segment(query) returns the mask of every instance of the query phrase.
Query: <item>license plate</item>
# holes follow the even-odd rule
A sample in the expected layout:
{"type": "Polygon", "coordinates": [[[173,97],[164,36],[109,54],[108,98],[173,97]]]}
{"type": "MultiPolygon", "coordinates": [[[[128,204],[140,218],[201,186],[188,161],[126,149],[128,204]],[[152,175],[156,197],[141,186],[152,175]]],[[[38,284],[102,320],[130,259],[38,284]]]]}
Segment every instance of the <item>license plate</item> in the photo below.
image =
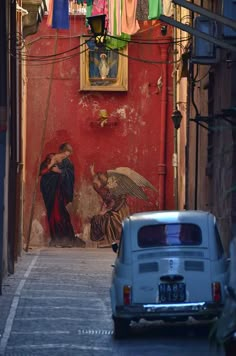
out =
{"type": "Polygon", "coordinates": [[[184,302],[186,298],[186,294],[185,285],[184,283],[163,283],[159,284],[159,301],[162,303],[173,302],[171,303],[180,302],[184,302]]]}

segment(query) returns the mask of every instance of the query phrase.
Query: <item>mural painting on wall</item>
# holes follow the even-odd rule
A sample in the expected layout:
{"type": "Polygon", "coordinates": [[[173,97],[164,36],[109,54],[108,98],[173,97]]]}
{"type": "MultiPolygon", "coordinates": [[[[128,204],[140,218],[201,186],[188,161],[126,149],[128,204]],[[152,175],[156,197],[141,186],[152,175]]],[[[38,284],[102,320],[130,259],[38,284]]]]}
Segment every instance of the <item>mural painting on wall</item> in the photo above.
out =
{"type": "Polygon", "coordinates": [[[68,143],[64,143],[59,146],[59,152],[55,153],[49,153],[41,164],[40,167],[40,174],[41,178],[40,183],[40,188],[47,212],[47,216],[51,239],[50,246],[58,246],[67,247],[75,246],[78,242],[77,238],[76,238],[69,214],[66,207],[68,203],[72,202],[74,191],[74,166],[70,158],[73,151],[72,146],[68,143]]]}
{"type": "Polygon", "coordinates": [[[126,91],[128,88],[127,84],[128,82],[128,71],[127,50],[127,45],[125,48],[117,50],[103,47],[96,47],[94,40],[86,40],[81,37],[81,44],[82,48],[80,62],[80,90],[119,91],[126,91]]]}
{"type": "Polygon", "coordinates": [[[129,215],[129,207],[127,201],[128,196],[134,197],[139,199],[148,200],[147,196],[141,187],[146,187],[156,191],[158,190],[145,178],[135,171],[127,167],[120,167],[112,170],[108,170],[105,172],[97,172],[95,173],[93,164],[90,168],[93,180],[93,188],[100,196],[102,200],[102,206],[99,214],[92,217],[90,221],[91,227],[90,234],[90,238],[92,241],[96,241],[102,246],[110,245],[114,242],[119,241],[122,227],[122,220],[129,215]]]}
{"type": "Polygon", "coordinates": [[[117,81],[118,69],[118,63],[119,59],[118,57],[118,53],[113,52],[108,50],[104,50],[100,51],[90,50],[89,53],[89,79],[92,85],[108,85],[113,82],[117,81]]]}

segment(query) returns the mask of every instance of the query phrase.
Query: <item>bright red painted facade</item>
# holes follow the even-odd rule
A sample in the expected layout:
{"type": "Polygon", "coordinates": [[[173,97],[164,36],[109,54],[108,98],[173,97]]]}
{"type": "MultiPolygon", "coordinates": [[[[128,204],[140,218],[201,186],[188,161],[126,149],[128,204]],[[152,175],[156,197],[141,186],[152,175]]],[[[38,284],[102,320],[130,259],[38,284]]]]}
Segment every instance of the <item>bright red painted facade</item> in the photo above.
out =
{"type": "MultiPolygon", "coordinates": [[[[77,233],[81,233],[90,216],[99,210],[99,200],[92,187],[90,165],[94,164],[96,171],[104,171],[118,167],[130,167],[150,181],[158,189],[158,193],[145,189],[149,201],[129,197],[129,204],[131,212],[174,208],[172,160],[174,137],[171,115],[173,109],[172,90],[172,65],[166,63],[172,60],[172,53],[170,44],[171,38],[167,36],[163,37],[160,32],[160,23],[149,21],[142,25],[141,31],[133,38],[148,40],[162,41],[162,45],[129,43],[128,92],[114,92],[92,91],[80,92],[80,66],[79,49],[75,50],[71,58],[55,64],[52,74],[52,64],[44,65],[40,62],[27,62],[27,126],[26,137],[27,147],[25,168],[26,172],[25,189],[24,228],[25,240],[31,235],[31,241],[38,244],[48,243],[49,235],[44,205],[40,192],[38,175],[40,162],[44,159],[47,153],[56,151],[61,143],[68,141],[73,147],[74,152],[72,158],[75,168],[75,198],[69,209],[73,225],[77,233]],[[111,117],[118,119],[118,125],[111,127],[97,127],[91,124],[97,120],[101,109],[105,109],[111,117]],[[150,64],[130,58],[137,58],[150,61],[163,62],[150,64]],[[158,78],[162,86],[157,86],[158,78]]],[[[36,56],[52,55],[54,48],[56,31],[47,27],[45,20],[40,25],[37,34],[27,38],[27,55],[36,56]]],[[[67,31],[58,31],[57,52],[62,52],[79,45],[79,35],[87,33],[84,23],[84,18],[75,15],[71,20],[71,28],[67,31]]]]}

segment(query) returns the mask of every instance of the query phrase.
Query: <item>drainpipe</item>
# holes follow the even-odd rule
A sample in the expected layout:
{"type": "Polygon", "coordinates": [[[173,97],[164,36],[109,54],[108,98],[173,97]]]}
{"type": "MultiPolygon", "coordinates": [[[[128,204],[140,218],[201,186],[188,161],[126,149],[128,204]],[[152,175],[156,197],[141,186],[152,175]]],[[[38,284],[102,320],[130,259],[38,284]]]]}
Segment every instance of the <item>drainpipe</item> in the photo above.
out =
{"type": "MultiPolygon", "coordinates": [[[[195,146],[195,183],[194,201],[194,209],[197,210],[198,208],[198,181],[199,163],[199,129],[199,125],[196,125],[196,136],[195,141],[196,139],[195,146]]],[[[193,98],[194,92],[194,83],[192,86],[192,98],[193,98]]],[[[194,99],[192,99],[192,102],[194,106],[195,104],[193,101],[194,99]]]]}
{"type": "Polygon", "coordinates": [[[17,85],[16,46],[16,2],[12,1],[10,9],[10,50],[11,54],[10,63],[10,108],[11,108],[9,124],[9,139],[10,149],[9,174],[8,209],[8,253],[8,272],[12,274],[14,273],[15,250],[16,238],[16,226],[17,222],[16,215],[16,205],[17,164],[17,94],[16,89],[17,85]]]}
{"type": "MultiPolygon", "coordinates": [[[[198,185],[199,157],[199,125],[196,125],[196,134],[195,141],[196,139],[195,146],[195,183],[194,202],[194,209],[197,210],[198,208],[198,185]]],[[[191,73],[192,77],[191,98],[193,107],[194,107],[196,115],[195,117],[197,117],[199,116],[199,112],[194,98],[195,86],[194,68],[194,64],[193,63],[191,73]]],[[[192,13],[192,24],[194,20],[194,13],[192,13]]],[[[203,0],[201,0],[201,7],[203,7],[203,0]]],[[[194,0],[190,1],[194,4],[194,0]]],[[[197,78],[197,73],[196,76],[197,78]]]]}
{"type": "Polygon", "coordinates": [[[190,123],[189,119],[191,115],[190,114],[190,108],[191,88],[191,82],[190,78],[188,78],[187,95],[187,103],[186,118],[187,116],[186,125],[186,138],[185,157],[185,202],[184,209],[187,210],[189,209],[189,185],[190,187],[189,180],[189,176],[190,178],[189,171],[189,162],[190,156],[189,152],[190,138],[190,123]]]}
{"type": "MultiPolygon", "coordinates": [[[[16,230],[16,234],[17,242],[15,245],[15,260],[17,260],[18,256],[21,256],[22,250],[23,223],[22,220],[23,216],[22,212],[23,202],[23,171],[22,144],[23,146],[22,123],[23,119],[22,112],[22,84],[23,86],[22,64],[17,61],[17,94],[16,92],[17,100],[17,117],[18,117],[17,121],[18,125],[17,130],[17,139],[18,137],[17,146],[17,192],[16,199],[17,203],[16,208],[17,215],[16,230]]],[[[22,13],[17,13],[17,32],[23,35],[22,20],[22,13]]],[[[18,1],[18,5],[22,6],[22,1],[18,1]]]]}
{"type": "MultiPolygon", "coordinates": [[[[194,76],[193,74],[194,66],[192,62],[190,62],[190,66],[188,79],[187,96],[187,110],[186,114],[187,118],[186,125],[186,138],[185,159],[185,172],[186,176],[185,183],[186,181],[185,194],[185,204],[184,208],[187,210],[192,207],[192,202],[190,205],[190,180],[189,182],[190,174],[189,168],[190,162],[190,127],[191,107],[191,100],[193,96],[194,92],[193,87],[193,82],[194,76]]],[[[196,211],[197,202],[196,198],[197,194],[196,189],[195,190],[194,204],[194,208],[196,211]]],[[[194,18],[194,14],[192,11],[191,18],[191,24],[193,24],[194,18]]],[[[195,159],[195,171],[198,164],[195,159]]],[[[196,183],[196,176],[197,178],[196,171],[195,173],[195,185],[196,183]]],[[[194,0],[191,0],[191,3],[194,4],[194,0]]],[[[202,3],[201,1],[201,6],[203,7],[202,3]]],[[[198,137],[195,138],[198,139],[198,137]]],[[[192,47],[191,50],[192,52],[192,47]]],[[[197,158],[199,157],[194,157],[197,158]]]]}
{"type": "Polygon", "coordinates": [[[0,296],[2,293],[2,289],[3,269],[4,261],[3,250],[4,244],[3,237],[4,205],[4,186],[5,176],[6,154],[6,133],[7,111],[7,48],[7,28],[6,17],[7,9],[6,4],[8,3],[4,1],[1,3],[0,20],[0,78],[0,296]]]}
{"type": "MultiPolygon", "coordinates": [[[[172,163],[174,172],[174,180],[173,184],[175,208],[177,211],[179,207],[178,184],[178,171],[179,167],[178,150],[178,131],[175,127],[174,130],[174,150],[172,163]]],[[[176,66],[177,56],[177,46],[175,42],[174,41],[173,50],[174,65],[173,86],[173,110],[174,112],[177,108],[177,70],[176,66]]],[[[177,36],[177,29],[175,26],[173,30],[174,32],[174,40],[176,40],[177,36]]],[[[177,14],[176,5],[174,8],[174,19],[177,20],[177,14]]]]}
{"type": "MultiPolygon", "coordinates": [[[[166,137],[167,115],[167,107],[168,97],[167,99],[168,91],[168,66],[167,62],[168,58],[168,46],[163,44],[162,46],[160,43],[160,49],[161,61],[163,62],[162,67],[162,75],[163,83],[161,95],[161,102],[160,137],[159,160],[158,168],[159,184],[159,210],[165,210],[166,206],[166,186],[165,182],[166,178],[166,137]]],[[[170,40],[169,38],[166,40],[170,40]]]]}

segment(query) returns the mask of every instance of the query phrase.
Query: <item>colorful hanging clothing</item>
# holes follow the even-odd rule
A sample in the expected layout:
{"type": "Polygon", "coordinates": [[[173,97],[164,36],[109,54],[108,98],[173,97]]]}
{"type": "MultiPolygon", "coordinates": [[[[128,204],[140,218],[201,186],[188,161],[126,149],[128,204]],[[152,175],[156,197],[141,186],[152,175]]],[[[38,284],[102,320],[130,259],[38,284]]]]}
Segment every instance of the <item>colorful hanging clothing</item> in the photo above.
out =
{"type": "Polygon", "coordinates": [[[88,17],[92,15],[92,5],[87,5],[86,8],[86,17],[88,17]]]}
{"type": "Polygon", "coordinates": [[[87,6],[91,6],[93,4],[93,0],[85,0],[87,1],[83,0],[77,0],[77,4],[85,5],[84,4],[86,3],[87,6]]]}
{"type": "Polygon", "coordinates": [[[141,21],[145,21],[148,20],[149,8],[148,0],[137,0],[137,7],[136,16],[137,20],[141,21]]]}
{"type": "Polygon", "coordinates": [[[163,5],[162,3],[163,8],[163,12],[162,10],[163,15],[171,17],[173,14],[174,13],[172,0],[163,0],[163,5]]]}
{"type": "Polygon", "coordinates": [[[48,9],[46,10],[48,10],[47,25],[51,27],[52,25],[53,9],[54,0],[49,0],[48,5],[48,9]]]}
{"type": "Polygon", "coordinates": [[[108,8],[109,14],[109,26],[108,31],[110,35],[115,36],[120,36],[121,34],[121,26],[122,6],[122,0],[110,0],[109,3],[109,10],[108,8]]]}
{"type": "Polygon", "coordinates": [[[125,47],[128,43],[128,41],[130,41],[131,36],[127,34],[122,33],[121,36],[116,37],[118,38],[114,38],[107,36],[106,40],[106,44],[108,48],[113,49],[121,49],[125,47]]]}
{"type": "Polygon", "coordinates": [[[58,29],[69,29],[69,5],[68,0],[50,0],[49,3],[48,15],[47,24],[53,28],[58,29]]]}
{"type": "Polygon", "coordinates": [[[122,17],[122,23],[121,28],[123,33],[129,34],[132,35],[136,33],[140,28],[138,22],[136,18],[137,0],[123,0],[122,17]]]}
{"type": "Polygon", "coordinates": [[[105,14],[103,13],[107,14],[108,7],[107,0],[93,0],[93,4],[92,13],[93,17],[95,15],[105,14]]]}
{"type": "Polygon", "coordinates": [[[149,0],[149,14],[148,18],[149,20],[154,19],[158,19],[162,13],[162,0],[149,0]]]}
{"type": "Polygon", "coordinates": [[[109,5],[108,12],[109,21],[108,34],[112,36],[107,36],[106,41],[108,47],[112,49],[120,49],[125,47],[130,39],[130,35],[122,33],[121,31],[122,13],[122,1],[124,0],[109,0],[108,3],[109,5]],[[115,37],[110,37],[113,36],[115,37]]]}
{"type": "Polygon", "coordinates": [[[105,27],[108,28],[109,24],[108,17],[108,0],[93,0],[92,11],[92,16],[104,14],[106,15],[105,27]]]}

